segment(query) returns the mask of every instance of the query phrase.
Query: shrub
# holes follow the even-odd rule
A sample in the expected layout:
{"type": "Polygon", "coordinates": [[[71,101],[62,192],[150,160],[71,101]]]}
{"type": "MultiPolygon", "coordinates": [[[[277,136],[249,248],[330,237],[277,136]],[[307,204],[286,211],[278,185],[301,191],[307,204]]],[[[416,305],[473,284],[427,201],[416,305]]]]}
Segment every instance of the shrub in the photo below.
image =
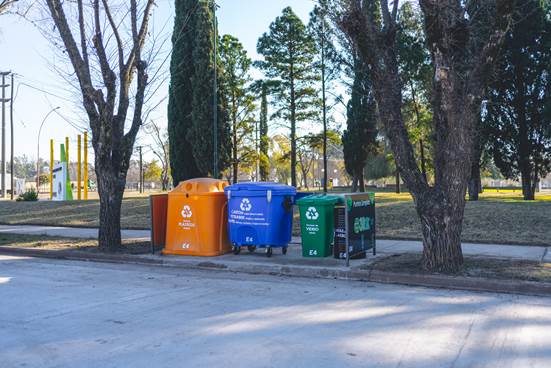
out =
{"type": "Polygon", "coordinates": [[[30,190],[24,193],[19,195],[19,197],[15,200],[20,201],[37,201],[38,199],[38,193],[33,189],[30,190]]]}

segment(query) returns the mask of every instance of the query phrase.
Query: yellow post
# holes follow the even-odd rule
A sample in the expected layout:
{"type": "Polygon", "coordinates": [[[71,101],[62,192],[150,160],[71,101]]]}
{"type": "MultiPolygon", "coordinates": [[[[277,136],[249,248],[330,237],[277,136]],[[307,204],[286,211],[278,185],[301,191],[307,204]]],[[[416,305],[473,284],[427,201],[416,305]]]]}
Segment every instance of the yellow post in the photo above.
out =
{"type": "Polygon", "coordinates": [[[81,135],[79,134],[77,138],[77,200],[81,200],[81,135]]]}
{"type": "Polygon", "coordinates": [[[50,170],[49,174],[50,192],[50,200],[54,199],[53,198],[53,177],[54,157],[54,141],[52,138],[50,141],[50,170]]]}
{"type": "Polygon", "coordinates": [[[67,161],[67,172],[69,172],[70,161],[69,158],[69,139],[67,136],[65,139],[66,161],[67,161]]]}
{"type": "Polygon", "coordinates": [[[83,177],[84,185],[84,200],[88,200],[88,148],[88,137],[87,132],[84,132],[84,179],[83,177]]]}

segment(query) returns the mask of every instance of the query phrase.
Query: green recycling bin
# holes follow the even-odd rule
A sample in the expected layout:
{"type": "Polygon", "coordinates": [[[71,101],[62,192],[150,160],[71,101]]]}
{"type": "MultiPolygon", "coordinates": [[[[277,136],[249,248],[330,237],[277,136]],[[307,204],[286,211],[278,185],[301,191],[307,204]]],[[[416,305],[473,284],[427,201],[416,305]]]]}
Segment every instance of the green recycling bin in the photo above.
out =
{"type": "Polygon", "coordinates": [[[332,253],[331,246],[333,242],[334,234],[334,207],[341,200],[339,196],[316,194],[302,198],[297,201],[299,207],[302,239],[302,252],[304,257],[329,257],[332,253]]]}

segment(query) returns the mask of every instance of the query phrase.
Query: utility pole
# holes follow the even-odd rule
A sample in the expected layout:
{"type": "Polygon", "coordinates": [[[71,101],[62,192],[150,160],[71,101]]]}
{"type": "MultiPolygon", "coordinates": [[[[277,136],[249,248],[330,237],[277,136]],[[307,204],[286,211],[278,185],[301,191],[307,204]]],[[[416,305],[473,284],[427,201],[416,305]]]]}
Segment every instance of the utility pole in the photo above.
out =
{"type": "Polygon", "coordinates": [[[1,179],[1,194],[2,198],[6,198],[6,162],[5,164],[6,156],[6,142],[5,135],[6,137],[5,120],[5,115],[6,111],[5,104],[8,100],[6,100],[5,92],[5,88],[9,86],[5,82],[5,77],[11,73],[9,72],[1,72],[2,80],[2,86],[1,84],[2,92],[2,119],[1,123],[2,125],[1,130],[2,128],[1,151],[1,163],[0,172],[2,176],[1,179]]]}
{"type": "Polygon", "coordinates": [[[142,151],[142,146],[140,146],[138,147],[139,151],[139,183],[140,189],[139,187],[139,192],[142,193],[144,192],[143,187],[143,170],[142,151]]]}
{"type": "Polygon", "coordinates": [[[81,167],[82,169],[81,162],[81,148],[82,150],[81,143],[81,137],[80,133],[77,137],[77,200],[81,201],[81,191],[82,187],[81,182],[81,174],[82,172],[81,167]]]}
{"type": "Polygon", "coordinates": [[[260,156],[259,143],[259,128],[260,120],[257,120],[255,126],[255,142],[256,162],[256,173],[255,175],[257,183],[259,180],[259,160],[260,156]]]}
{"type": "Polygon", "coordinates": [[[218,32],[217,28],[216,9],[217,5],[215,0],[213,0],[212,4],[213,8],[214,38],[214,66],[213,101],[213,167],[213,174],[214,178],[218,178],[219,175],[218,170],[218,112],[218,97],[217,74],[217,32],[218,32]]]}
{"type": "Polygon", "coordinates": [[[11,76],[11,80],[10,107],[10,126],[11,134],[10,157],[11,187],[10,185],[11,190],[10,199],[13,200],[14,198],[15,183],[14,180],[14,126],[13,115],[14,93],[14,75],[12,72],[11,76]]]}
{"type": "Polygon", "coordinates": [[[84,187],[83,196],[84,194],[84,200],[88,200],[88,134],[85,130],[83,139],[84,149],[83,159],[84,169],[83,175],[84,187]]]}
{"type": "Polygon", "coordinates": [[[325,57],[326,59],[325,50],[325,13],[321,20],[322,24],[321,47],[321,59],[322,97],[323,119],[323,165],[324,169],[323,188],[325,194],[328,190],[327,181],[328,176],[327,171],[328,167],[327,162],[327,119],[326,96],[326,82],[325,78],[326,70],[325,57]]]}

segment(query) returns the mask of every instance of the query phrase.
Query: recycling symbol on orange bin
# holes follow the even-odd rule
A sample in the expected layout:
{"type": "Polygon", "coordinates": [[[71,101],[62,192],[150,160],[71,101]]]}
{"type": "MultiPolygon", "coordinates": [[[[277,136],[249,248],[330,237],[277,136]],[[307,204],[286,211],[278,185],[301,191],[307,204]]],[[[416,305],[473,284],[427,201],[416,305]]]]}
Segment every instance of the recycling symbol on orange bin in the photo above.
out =
{"type": "Polygon", "coordinates": [[[251,210],[252,208],[252,204],[251,204],[249,199],[247,198],[243,198],[240,205],[240,209],[243,211],[247,212],[251,210]]]}
{"type": "Polygon", "coordinates": [[[191,218],[193,214],[190,207],[191,206],[185,205],[182,210],[181,214],[183,218],[191,218]]]}
{"type": "Polygon", "coordinates": [[[316,220],[319,218],[319,214],[315,207],[309,207],[306,212],[306,218],[309,220],[316,220]]]}

